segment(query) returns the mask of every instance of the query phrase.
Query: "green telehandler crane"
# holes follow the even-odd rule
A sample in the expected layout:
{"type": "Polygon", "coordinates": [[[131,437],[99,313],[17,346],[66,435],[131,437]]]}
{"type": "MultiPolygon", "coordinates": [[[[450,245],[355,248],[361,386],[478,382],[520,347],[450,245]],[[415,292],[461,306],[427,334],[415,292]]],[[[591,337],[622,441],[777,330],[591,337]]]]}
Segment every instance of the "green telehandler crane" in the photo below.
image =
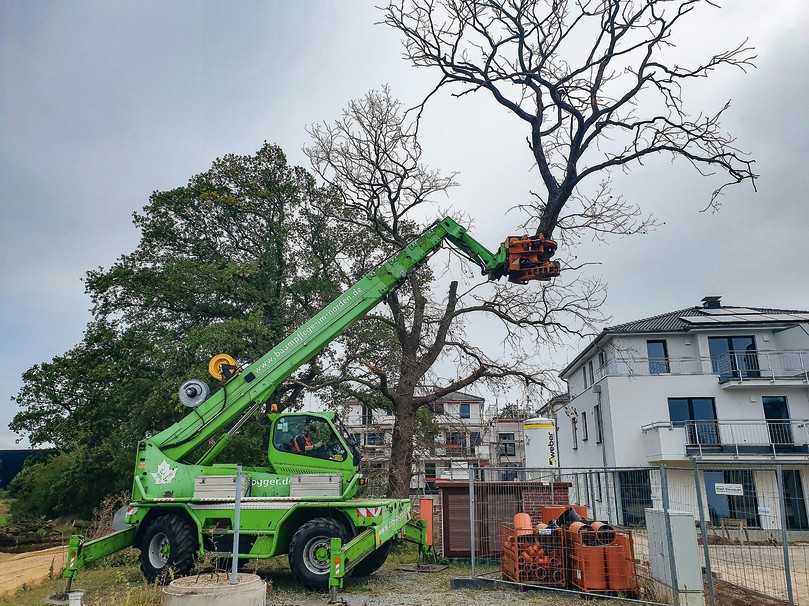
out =
{"type": "Polygon", "coordinates": [[[431,225],[398,253],[376,267],[261,358],[240,368],[232,357],[220,353],[210,361],[209,371],[222,385],[212,395],[206,382],[190,380],[180,388],[180,400],[194,410],[170,427],[139,442],[135,462],[131,502],[126,510],[123,529],[90,541],[76,534],[70,538],[63,577],[67,579],[67,591],[82,566],[133,545],[140,550],[140,569],[150,582],[190,573],[195,561],[206,553],[216,556],[229,555],[238,534],[239,560],[264,559],[287,553],[293,574],[307,587],[337,592],[347,575],[369,575],[383,565],[393,539],[405,539],[419,544],[421,556],[429,551],[424,522],[411,520],[410,499],[361,498],[360,452],[333,412],[279,412],[274,404],[269,415],[269,442],[266,466],[238,468],[236,464],[214,462],[241,426],[256,414],[283,381],[373,308],[415,268],[446,243],[460,251],[494,281],[504,276],[517,283],[549,279],[560,274],[559,262],[551,260],[557,243],[542,236],[510,236],[493,254],[450,217],[431,225]],[[237,499],[235,488],[239,483],[244,487],[237,499]],[[235,518],[239,518],[238,533],[234,533],[235,518]]]}

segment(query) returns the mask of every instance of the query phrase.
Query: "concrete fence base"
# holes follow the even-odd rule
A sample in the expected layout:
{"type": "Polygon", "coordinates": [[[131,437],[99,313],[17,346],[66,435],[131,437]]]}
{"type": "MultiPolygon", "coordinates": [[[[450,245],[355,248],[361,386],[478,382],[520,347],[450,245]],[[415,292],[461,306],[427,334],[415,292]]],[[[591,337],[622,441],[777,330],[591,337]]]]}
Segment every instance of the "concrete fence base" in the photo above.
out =
{"type": "Polygon", "coordinates": [[[265,606],[267,589],[266,584],[259,576],[252,574],[238,574],[239,583],[233,585],[229,584],[227,574],[214,575],[210,574],[177,578],[163,589],[162,606],[265,606]]]}

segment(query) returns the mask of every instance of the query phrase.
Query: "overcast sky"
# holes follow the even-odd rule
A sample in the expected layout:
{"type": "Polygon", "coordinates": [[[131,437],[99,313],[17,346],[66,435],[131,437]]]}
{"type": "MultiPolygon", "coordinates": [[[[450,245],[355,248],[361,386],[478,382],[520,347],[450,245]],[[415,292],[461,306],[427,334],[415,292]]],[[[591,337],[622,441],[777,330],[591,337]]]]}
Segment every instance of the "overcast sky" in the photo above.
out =
{"type": "MultiPolygon", "coordinates": [[[[0,0],[0,385],[0,448],[14,447],[15,437],[7,429],[23,370],[64,351],[79,340],[89,315],[81,278],[88,267],[106,266],[137,243],[130,213],[144,205],[151,191],[179,186],[223,153],[253,153],[265,139],[282,145],[293,163],[304,164],[305,127],[314,121],[334,118],[347,100],[387,81],[395,94],[412,104],[434,83],[430,73],[416,71],[401,60],[397,34],[375,23],[380,17],[372,5],[357,1],[261,2],[40,2],[0,0]]],[[[719,294],[729,304],[809,309],[809,212],[806,200],[809,187],[809,69],[809,4],[803,0],[773,0],[763,12],[760,0],[727,0],[728,8],[712,11],[680,32],[684,53],[700,57],[749,37],[759,51],[758,68],[748,75],[733,71],[697,85],[688,97],[692,108],[715,109],[729,97],[735,101],[724,123],[755,156],[761,176],[758,194],[747,186],[730,189],[719,214],[700,213],[711,187],[685,166],[655,163],[617,180],[618,190],[666,223],[649,236],[581,247],[580,258],[604,262],[597,270],[610,284],[606,311],[616,323],[696,304],[705,294],[719,294]]],[[[503,209],[523,200],[536,182],[520,121],[482,97],[438,98],[429,108],[421,131],[428,161],[436,168],[459,171],[460,185],[445,202],[473,216],[480,239],[494,245],[513,229],[514,218],[504,216],[503,209]]],[[[564,366],[572,352],[554,352],[554,365],[564,366]]]]}

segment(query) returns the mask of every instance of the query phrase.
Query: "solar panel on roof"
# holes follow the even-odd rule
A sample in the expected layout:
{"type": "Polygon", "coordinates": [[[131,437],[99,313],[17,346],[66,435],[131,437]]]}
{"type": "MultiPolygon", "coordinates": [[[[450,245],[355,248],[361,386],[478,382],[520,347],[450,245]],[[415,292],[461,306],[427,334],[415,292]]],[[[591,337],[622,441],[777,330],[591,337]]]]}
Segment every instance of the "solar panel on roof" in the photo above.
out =
{"type": "MultiPolygon", "coordinates": [[[[772,313],[766,315],[767,317],[777,321],[793,321],[800,320],[800,317],[802,314],[773,313],[772,313]]],[[[803,314],[808,316],[809,314],[803,314]]]]}
{"type": "Polygon", "coordinates": [[[748,308],[734,307],[725,307],[723,308],[718,308],[714,309],[708,308],[702,309],[701,311],[707,314],[714,315],[752,314],[761,313],[754,310],[748,308]]]}
{"type": "Polygon", "coordinates": [[[708,316],[681,316],[680,320],[690,324],[701,325],[751,323],[776,322],[793,322],[802,319],[797,316],[805,316],[805,320],[809,320],[809,314],[767,314],[760,313],[756,314],[732,315],[728,314],[708,316]]]}
{"type": "Polygon", "coordinates": [[[688,323],[693,324],[713,324],[719,322],[719,320],[717,317],[697,316],[681,316],[680,319],[688,323]]]}

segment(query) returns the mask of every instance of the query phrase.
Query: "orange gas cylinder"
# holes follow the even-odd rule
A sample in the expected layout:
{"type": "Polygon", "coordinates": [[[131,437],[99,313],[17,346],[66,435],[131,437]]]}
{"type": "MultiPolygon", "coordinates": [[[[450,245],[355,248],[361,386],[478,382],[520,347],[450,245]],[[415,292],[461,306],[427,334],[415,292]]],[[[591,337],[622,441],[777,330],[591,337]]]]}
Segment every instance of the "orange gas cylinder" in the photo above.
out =
{"type": "Polygon", "coordinates": [[[605,548],[606,554],[606,566],[609,589],[615,591],[636,591],[638,587],[635,565],[633,545],[631,535],[625,532],[618,532],[612,545],[605,548]]]}
{"type": "Polygon", "coordinates": [[[533,534],[533,529],[531,519],[529,514],[520,512],[515,514],[513,518],[513,523],[516,535],[519,536],[529,535],[533,534]]]}

